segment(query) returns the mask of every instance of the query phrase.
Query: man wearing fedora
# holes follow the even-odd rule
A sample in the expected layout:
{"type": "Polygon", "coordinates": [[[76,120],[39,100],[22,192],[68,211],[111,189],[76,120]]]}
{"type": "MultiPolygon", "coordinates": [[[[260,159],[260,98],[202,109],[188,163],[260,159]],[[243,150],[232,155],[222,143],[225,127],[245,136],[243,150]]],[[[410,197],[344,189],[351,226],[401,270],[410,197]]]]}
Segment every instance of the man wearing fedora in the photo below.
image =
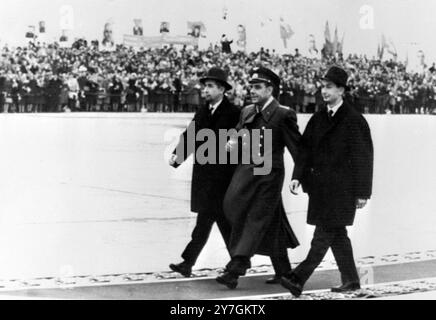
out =
{"type": "MultiPolygon", "coordinates": [[[[253,136],[260,131],[260,143],[256,141],[259,146],[258,156],[271,163],[270,171],[263,174],[255,174],[259,166],[254,159],[256,155],[251,154],[249,163],[242,162],[238,165],[224,199],[224,212],[231,224],[232,228],[229,245],[231,260],[227,265],[224,273],[216,278],[217,282],[226,286],[231,289],[236,288],[239,276],[243,276],[251,265],[250,260],[255,254],[270,256],[276,276],[266,281],[270,284],[278,284],[282,275],[290,271],[291,267],[288,256],[287,248],[294,248],[300,245],[288,221],[281,197],[283,186],[285,170],[284,165],[284,149],[288,149],[294,159],[297,155],[298,145],[301,136],[298,129],[296,113],[289,107],[281,106],[276,99],[278,95],[280,83],[280,79],[272,70],[262,67],[252,69],[250,73],[251,95],[252,104],[242,110],[238,130],[243,130],[253,136]],[[266,137],[270,132],[272,138],[268,141],[266,137]]],[[[243,141],[242,146],[242,159],[246,150],[247,143],[243,141]]],[[[231,144],[236,149],[237,142],[235,139],[227,148],[232,149],[231,144]]]]}
{"type": "Polygon", "coordinates": [[[223,199],[230,182],[236,166],[229,161],[225,164],[220,164],[220,154],[228,155],[224,145],[219,145],[219,129],[234,129],[239,120],[240,110],[229,102],[224,93],[233,88],[227,81],[227,75],[224,70],[217,68],[211,68],[208,72],[200,81],[204,87],[203,94],[206,104],[200,107],[197,111],[187,130],[182,134],[170,160],[170,165],[176,168],[184,162],[191,153],[195,154],[202,143],[194,141],[188,141],[189,137],[188,131],[195,127],[195,137],[200,129],[209,129],[214,132],[216,139],[216,161],[209,161],[205,164],[200,164],[194,157],[194,162],[191,186],[191,211],[197,213],[196,225],[192,233],[192,238],[181,255],[184,261],[178,264],[170,264],[171,269],[187,277],[191,275],[192,268],[207,241],[213,225],[216,221],[227,247],[230,233],[230,226],[224,215],[222,207],[223,199]],[[192,144],[196,147],[189,151],[188,144],[192,144]]]}
{"type": "Polygon", "coordinates": [[[343,98],[344,94],[348,89],[347,82],[348,77],[346,71],[333,65],[328,71],[322,81],[322,96],[327,105],[313,115],[306,128],[302,138],[299,153],[296,162],[290,188],[292,193],[296,195],[301,182],[304,192],[309,194],[309,204],[307,218],[307,223],[316,227],[308,256],[295,270],[282,277],[281,284],[295,296],[299,296],[302,292],[304,285],[316,268],[321,262],[330,247],[331,248],[341,275],[342,286],[331,289],[335,292],[354,291],[360,289],[360,281],[354,260],[351,242],[348,237],[346,227],[353,225],[356,209],[362,209],[366,204],[372,193],[373,163],[373,146],[369,127],[364,117],[360,114],[343,98]]]}

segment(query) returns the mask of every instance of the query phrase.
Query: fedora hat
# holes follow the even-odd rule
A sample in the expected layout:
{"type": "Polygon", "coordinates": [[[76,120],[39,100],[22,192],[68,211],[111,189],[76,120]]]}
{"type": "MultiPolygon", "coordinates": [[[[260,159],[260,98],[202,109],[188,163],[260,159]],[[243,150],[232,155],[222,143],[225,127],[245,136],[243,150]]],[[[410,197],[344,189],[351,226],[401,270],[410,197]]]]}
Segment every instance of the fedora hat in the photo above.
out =
{"type": "Polygon", "coordinates": [[[213,67],[201,78],[200,77],[200,81],[203,85],[207,80],[212,80],[218,82],[224,86],[226,90],[231,90],[232,86],[227,82],[227,73],[223,70],[219,68],[213,67]]]}
{"type": "Polygon", "coordinates": [[[343,87],[348,92],[349,88],[347,84],[348,79],[348,75],[345,70],[337,66],[332,66],[327,72],[322,79],[328,81],[330,81],[339,87],[343,87]]]}

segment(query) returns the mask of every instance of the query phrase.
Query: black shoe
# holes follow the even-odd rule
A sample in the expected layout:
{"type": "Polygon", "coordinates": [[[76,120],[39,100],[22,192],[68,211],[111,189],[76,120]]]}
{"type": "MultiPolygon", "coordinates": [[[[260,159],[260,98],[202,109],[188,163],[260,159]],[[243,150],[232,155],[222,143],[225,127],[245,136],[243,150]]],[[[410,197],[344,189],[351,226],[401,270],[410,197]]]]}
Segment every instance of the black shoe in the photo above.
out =
{"type": "Polygon", "coordinates": [[[238,276],[235,275],[229,272],[224,272],[220,277],[219,275],[216,279],[217,282],[226,286],[230,289],[234,289],[237,287],[238,283],[238,276]]]}
{"type": "Polygon", "coordinates": [[[303,289],[302,285],[295,281],[295,278],[286,276],[282,276],[280,281],[281,285],[290,291],[293,296],[298,297],[302,294],[303,289]]]}
{"type": "Polygon", "coordinates": [[[331,288],[331,292],[339,293],[356,291],[361,289],[360,284],[351,282],[352,283],[348,283],[341,285],[343,286],[331,288]]]}
{"type": "Polygon", "coordinates": [[[281,280],[281,277],[277,275],[272,276],[274,277],[269,278],[264,282],[267,284],[280,284],[281,280]]]}
{"type": "Polygon", "coordinates": [[[187,264],[186,262],[181,262],[183,263],[175,264],[171,264],[170,263],[169,268],[175,272],[182,274],[185,277],[190,277],[191,275],[192,270],[192,266],[187,264]]]}

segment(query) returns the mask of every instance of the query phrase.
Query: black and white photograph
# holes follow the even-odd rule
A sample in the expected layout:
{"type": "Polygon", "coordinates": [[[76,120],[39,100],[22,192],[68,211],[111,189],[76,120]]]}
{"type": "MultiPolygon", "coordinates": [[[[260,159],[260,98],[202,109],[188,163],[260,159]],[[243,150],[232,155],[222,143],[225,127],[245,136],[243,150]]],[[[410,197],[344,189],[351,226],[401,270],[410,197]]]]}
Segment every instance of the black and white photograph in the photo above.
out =
{"type": "Polygon", "coordinates": [[[436,43],[432,37],[436,26],[436,0],[385,0],[182,0],[0,0],[0,300],[119,300],[168,301],[159,312],[170,319],[251,316],[273,316],[272,302],[286,308],[291,301],[308,300],[339,301],[436,300],[436,142],[436,43]],[[199,301],[220,301],[203,306],[199,301]]]}

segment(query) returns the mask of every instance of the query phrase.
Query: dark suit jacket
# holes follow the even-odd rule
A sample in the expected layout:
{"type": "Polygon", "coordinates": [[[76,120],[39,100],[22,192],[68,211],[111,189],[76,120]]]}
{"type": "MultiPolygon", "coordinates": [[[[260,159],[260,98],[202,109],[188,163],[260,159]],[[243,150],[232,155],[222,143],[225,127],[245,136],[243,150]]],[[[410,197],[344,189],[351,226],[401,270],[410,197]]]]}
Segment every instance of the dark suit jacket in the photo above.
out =
{"type": "Polygon", "coordinates": [[[373,145],[369,127],[364,117],[356,111],[351,105],[344,101],[343,105],[339,108],[332,120],[328,119],[326,106],[312,116],[302,137],[300,150],[295,166],[293,177],[301,182],[304,191],[309,194],[309,206],[307,220],[308,224],[334,227],[352,225],[354,221],[356,209],[356,198],[369,199],[372,193],[373,165],[373,145]]]}
{"type": "Polygon", "coordinates": [[[240,110],[232,104],[224,97],[222,102],[210,117],[209,106],[205,105],[199,108],[190,124],[185,132],[181,135],[179,143],[173,153],[178,155],[178,165],[183,162],[193,153],[195,154],[200,147],[206,142],[195,142],[195,148],[188,148],[187,143],[193,143],[193,141],[188,141],[188,131],[195,126],[195,136],[202,129],[209,129],[213,131],[216,137],[216,155],[215,164],[208,163],[204,164],[199,164],[196,158],[194,162],[191,187],[191,212],[215,212],[217,208],[221,210],[224,196],[233,175],[236,165],[226,164],[219,164],[219,153],[228,155],[225,149],[225,144],[219,145],[219,129],[234,129],[239,120],[240,110]]]}

